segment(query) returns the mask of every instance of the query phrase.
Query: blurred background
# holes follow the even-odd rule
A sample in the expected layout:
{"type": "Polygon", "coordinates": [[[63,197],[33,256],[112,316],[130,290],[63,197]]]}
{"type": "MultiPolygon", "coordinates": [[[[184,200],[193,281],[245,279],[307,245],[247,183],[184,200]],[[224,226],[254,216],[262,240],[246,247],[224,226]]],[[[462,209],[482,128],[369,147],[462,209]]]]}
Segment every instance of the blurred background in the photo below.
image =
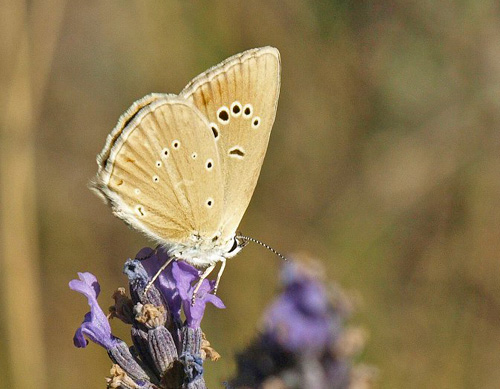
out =
{"type": "MultiPolygon", "coordinates": [[[[100,303],[105,308],[112,304],[111,293],[127,281],[121,272],[124,261],[150,242],[126,227],[86,186],[97,170],[95,157],[120,115],[137,99],[151,92],[178,93],[191,78],[231,55],[253,47],[272,45],[280,49],[282,57],[282,88],[276,121],[257,189],[241,225],[243,233],[262,240],[286,254],[306,252],[323,260],[328,277],[359,298],[358,310],[352,321],[364,327],[370,335],[360,361],[380,368],[379,388],[498,388],[500,384],[500,6],[497,1],[285,1],[105,1],[70,2],[62,0],[0,1],[0,309],[0,387],[27,388],[101,388],[111,364],[104,350],[93,344],[83,350],[73,347],[72,336],[88,309],[85,299],[66,286],[79,270],[96,273],[102,288],[100,303]]],[[[209,308],[202,327],[222,360],[205,364],[209,386],[217,388],[234,373],[234,355],[252,339],[264,310],[277,292],[280,259],[252,244],[229,263],[219,292],[228,309],[209,308]]],[[[113,332],[129,342],[126,326],[114,319],[113,332]]]]}

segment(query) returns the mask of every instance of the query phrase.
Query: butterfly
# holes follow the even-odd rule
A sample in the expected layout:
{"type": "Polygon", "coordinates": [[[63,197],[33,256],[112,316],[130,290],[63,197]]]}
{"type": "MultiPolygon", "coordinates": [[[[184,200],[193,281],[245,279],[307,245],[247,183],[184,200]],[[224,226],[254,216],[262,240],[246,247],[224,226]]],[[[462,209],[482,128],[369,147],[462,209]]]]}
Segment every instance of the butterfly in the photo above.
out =
{"type": "Polygon", "coordinates": [[[98,172],[91,186],[110,206],[115,215],[165,248],[172,259],[185,261],[197,267],[206,269],[202,276],[201,281],[212,271],[218,262],[222,263],[217,280],[218,284],[228,258],[237,254],[247,242],[235,233],[254,191],[265,155],[278,104],[281,68],[279,51],[271,46],[249,50],[231,57],[194,78],[178,95],[153,93],[135,102],[119,119],[118,123],[107,138],[104,148],[97,157],[98,172]]]}

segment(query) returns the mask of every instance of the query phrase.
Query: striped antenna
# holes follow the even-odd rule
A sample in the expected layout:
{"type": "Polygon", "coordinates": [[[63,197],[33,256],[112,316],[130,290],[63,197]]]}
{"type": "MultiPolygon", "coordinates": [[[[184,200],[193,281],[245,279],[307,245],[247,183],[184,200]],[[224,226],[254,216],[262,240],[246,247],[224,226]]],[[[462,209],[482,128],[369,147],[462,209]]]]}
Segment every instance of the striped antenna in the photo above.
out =
{"type": "Polygon", "coordinates": [[[273,248],[266,244],[258,240],[247,236],[241,235],[237,235],[236,238],[248,242],[252,242],[260,245],[264,247],[269,250],[282,259],[286,261],[288,260],[285,256],[280,253],[273,248]]]}

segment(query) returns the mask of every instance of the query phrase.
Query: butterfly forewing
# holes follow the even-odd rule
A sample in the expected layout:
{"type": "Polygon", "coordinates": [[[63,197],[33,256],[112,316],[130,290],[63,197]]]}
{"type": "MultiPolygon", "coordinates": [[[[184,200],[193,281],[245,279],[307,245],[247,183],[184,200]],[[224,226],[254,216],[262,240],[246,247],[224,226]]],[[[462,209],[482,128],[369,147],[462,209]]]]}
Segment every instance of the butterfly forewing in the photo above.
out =
{"type": "Polygon", "coordinates": [[[106,156],[106,160],[101,161],[102,167],[98,173],[95,188],[105,196],[111,204],[116,215],[161,243],[187,243],[194,235],[209,239],[220,231],[223,203],[223,188],[216,184],[221,182],[221,169],[216,144],[206,118],[189,102],[181,98],[165,95],[160,99],[156,99],[146,106],[139,108],[137,113],[131,114],[122,131],[114,130],[118,133],[101,154],[106,156]]]}
{"type": "Polygon", "coordinates": [[[109,157],[109,154],[115,142],[120,136],[126,126],[140,111],[144,107],[157,100],[170,96],[171,95],[164,94],[152,93],[134,102],[125,113],[121,115],[116,126],[108,136],[106,140],[106,144],[101,152],[97,157],[98,167],[99,165],[99,171],[103,170],[109,157]]]}
{"type": "Polygon", "coordinates": [[[197,77],[187,86],[180,95],[193,102],[203,115],[207,117],[217,146],[222,166],[224,192],[223,225],[223,236],[233,236],[249,203],[258,179],[275,117],[280,86],[280,59],[278,49],[268,47],[258,49],[253,49],[232,57],[197,77]]]}

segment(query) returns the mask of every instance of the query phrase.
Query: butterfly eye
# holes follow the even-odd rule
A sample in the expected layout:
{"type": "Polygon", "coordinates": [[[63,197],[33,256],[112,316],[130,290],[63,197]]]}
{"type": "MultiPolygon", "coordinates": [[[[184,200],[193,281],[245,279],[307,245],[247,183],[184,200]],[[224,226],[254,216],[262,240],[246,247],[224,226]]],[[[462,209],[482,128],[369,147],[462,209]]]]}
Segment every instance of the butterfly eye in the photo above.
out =
{"type": "Polygon", "coordinates": [[[231,113],[233,117],[238,117],[241,115],[242,107],[241,103],[237,101],[236,101],[232,103],[231,108],[231,113]]]}
{"type": "Polygon", "coordinates": [[[220,123],[221,122],[223,124],[228,124],[230,119],[229,113],[229,109],[225,106],[222,106],[217,112],[217,117],[220,123]]]}
{"type": "Polygon", "coordinates": [[[233,252],[235,250],[239,247],[237,239],[235,237],[233,244],[231,248],[228,252],[229,253],[233,252]]]}
{"type": "Polygon", "coordinates": [[[246,104],[243,108],[243,117],[248,119],[249,118],[252,116],[253,112],[253,106],[250,104],[246,104]]]}
{"type": "Polygon", "coordinates": [[[257,117],[257,116],[252,119],[252,128],[257,129],[259,126],[261,121],[260,117],[257,117]]]}

